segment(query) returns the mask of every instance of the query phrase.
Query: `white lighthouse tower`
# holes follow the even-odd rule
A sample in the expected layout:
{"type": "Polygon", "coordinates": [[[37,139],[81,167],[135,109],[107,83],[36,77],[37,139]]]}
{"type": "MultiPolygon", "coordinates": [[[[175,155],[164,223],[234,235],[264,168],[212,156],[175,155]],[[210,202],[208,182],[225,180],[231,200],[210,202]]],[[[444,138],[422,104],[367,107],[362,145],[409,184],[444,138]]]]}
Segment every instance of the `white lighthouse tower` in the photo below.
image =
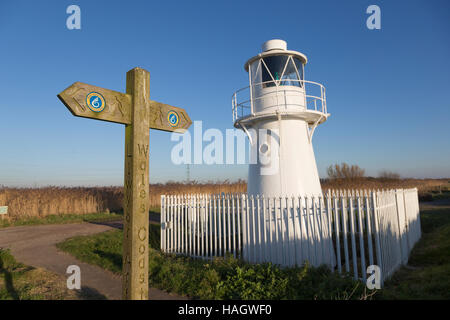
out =
{"type": "Polygon", "coordinates": [[[249,59],[244,66],[249,75],[249,86],[239,90],[233,95],[233,116],[234,126],[245,131],[250,140],[253,156],[249,168],[247,191],[249,195],[262,195],[271,197],[280,196],[302,195],[307,196],[321,196],[322,192],[312,145],[312,137],[316,127],[327,120],[328,116],[326,105],[325,89],[321,84],[305,80],[304,66],[307,62],[306,56],[300,52],[287,50],[287,42],[276,39],[267,41],[263,44],[261,53],[249,59]]]}

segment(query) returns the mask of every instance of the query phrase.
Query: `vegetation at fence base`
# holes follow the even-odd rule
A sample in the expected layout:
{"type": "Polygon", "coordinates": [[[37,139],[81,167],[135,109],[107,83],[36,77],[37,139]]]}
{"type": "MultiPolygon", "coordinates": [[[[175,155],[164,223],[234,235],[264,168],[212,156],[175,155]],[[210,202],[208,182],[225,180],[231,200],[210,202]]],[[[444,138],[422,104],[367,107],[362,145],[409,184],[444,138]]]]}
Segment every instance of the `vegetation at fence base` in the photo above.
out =
{"type": "Polygon", "coordinates": [[[0,219],[0,228],[4,227],[17,226],[31,225],[54,224],[74,223],[85,222],[100,222],[111,221],[115,220],[122,219],[122,215],[114,213],[109,213],[96,213],[80,215],[78,214],[68,214],[48,215],[42,218],[36,217],[19,217],[15,219],[0,219]]]}
{"type": "Polygon", "coordinates": [[[248,299],[252,300],[267,299],[273,299],[277,300],[286,299],[299,299],[303,300],[320,299],[332,300],[337,299],[370,299],[375,292],[368,292],[365,287],[361,282],[354,281],[350,276],[342,276],[331,272],[327,266],[322,266],[317,268],[311,267],[307,264],[301,267],[285,268],[280,268],[269,263],[252,265],[242,263],[232,259],[228,263],[230,266],[224,275],[225,280],[219,281],[216,287],[216,298],[225,299],[248,299]]]}
{"type": "Polygon", "coordinates": [[[8,250],[0,249],[0,300],[49,300],[72,299],[95,298],[100,298],[99,296],[85,295],[85,292],[68,290],[66,286],[66,278],[49,272],[39,268],[30,267],[17,262],[8,250]]]}
{"type": "MultiPolygon", "coordinates": [[[[158,250],[159,244],[160,226],[151,224],[150,233],[149,274],[149,282],[150,286],[198,299],[364,299],[371,298],[373,294],[367,291],[362,283],[354,281],[350,276],[341,276],[331,272],[327,267],[314,268],[307,265],[294,268],[280,268],[269,263],[263,264],[248,264],[231,256],[212,260],[204,260],[162,253],[158,250]]],[[[88,263],[94,264],[114,272],[119,273],[122,267],[122,231],[116,230],[95,235],[76,237],[59,244],[58,248],[72,254],[77,258],[88,263]]]]}
{"type": "Polygon", "coordinates": [[[422,238],[413,249],[407,266],[402,268],[394,274],[391,279],[387,281],[380,297],[386,299],[450,299],[450,201],[449,205],[427,209],[421,208],[421,216],[422,238]]]}

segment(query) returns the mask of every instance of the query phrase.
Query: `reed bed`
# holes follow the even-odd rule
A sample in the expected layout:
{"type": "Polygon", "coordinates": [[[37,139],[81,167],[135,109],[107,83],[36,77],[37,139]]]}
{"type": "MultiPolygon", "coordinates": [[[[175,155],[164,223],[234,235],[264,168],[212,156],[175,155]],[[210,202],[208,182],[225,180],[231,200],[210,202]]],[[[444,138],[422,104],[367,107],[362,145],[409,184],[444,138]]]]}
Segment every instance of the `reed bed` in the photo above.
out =
{"type": "MultiPolygon", "coordinates": [[[[85,214],[103,212],[122,212],[123,187],[110,187],[57,187],[23,188],[0,187],[0,206],[8,206],[8,214],[5,218],[11,220],[29,217],[43,217],[54,214],[85,214]]],[[[394,180],[375,178],[361,178],[353,180],[326,179],[321,181],[324,192],[330,189],[375,189],[408,188],[417,187],[420,193],[425,193],[442,188],[446,189],[448,185],[448,179],[406,179],[394,180]]],[[[239,193],[246,192],[246,182],[242,180],[232,182],[227,181],[206,182],[202,183],[198,182],[183,183],[179,182],[168,182],[164,184],[150,184],[150,208],[160,206],[160,197],[163,193],[167,195],[186,194],[196,194],[201,193],[208,194],[231,193],[239,193]]]]}
{"type": "Polygon", "coordinates": [[[365,190],[380,189],[392,189],[401,188],[405,189],[410,188],[417,188],[420,194],[430,192],[448,187],[449,179],[393,179],[377,178],[365,177],[367,178],[351,179],[325,179],[321,180],[322,189],[326,191],[329,189],[361,189],[365,190]]]}
{"type": "Polygon", "coordinates": [[[44,217],[48,215],[61,214],[85,214],[120,210],[122,206],[123,193],[122,188],[116,187],[97,187],[93,188],[81,187],[53,187],[31,188],[10,188],[2,187],[0,190],[0,206],[4,205],[8,206],[8,213],[7,218],[11,220],[16,220],[20,218],[35,217],[44,217]]]}

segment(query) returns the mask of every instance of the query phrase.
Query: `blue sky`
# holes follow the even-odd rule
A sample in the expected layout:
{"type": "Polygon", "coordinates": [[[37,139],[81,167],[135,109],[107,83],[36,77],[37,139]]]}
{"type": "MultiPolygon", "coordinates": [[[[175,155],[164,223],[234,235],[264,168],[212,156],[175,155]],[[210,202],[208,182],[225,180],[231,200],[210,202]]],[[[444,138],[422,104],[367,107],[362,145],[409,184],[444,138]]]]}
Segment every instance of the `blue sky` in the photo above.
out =
{"type": "MultiPolygon", "coordinates": [[[[125,91],[125,73],[137,65],[151,72],[151,99],[186,108],[192,120],[202,120],[204,128],[232,129],[231,96],[234,91],[247,85],[247,74],[242,67],[245,61],[259,52],[262,42],[274,38],[287,40],[289,49],[300,51],[307,55],[306,79],[325,84],[330,119],[316,130],[313,141],[320,175],[324,177],[328,165],[345,161],[365,168],[368,175],[376,175],[382,169],[394,170],[405,177],[450,177],[450,2],[446,1],[202,1],[4,1],[0,1],[0,93],[0,185],[19,186],[63,185],[122,185],[123,179],[124,127],[120,125],[74,117],[55,96],[76,80],[118,91],[125,91]],[[66,9],[71,3],[81,7],[81,30],[67,30],[66,25],[66,9]],[[369,30],[366,26],[366,7],[376,3],[381,9],[381,30],[369,30]]],[[[175,166],[170,162],[171,142],[169,133],[152,130],[150,134],[150,181],[185,180],[185,165],[175,166]]],[[[206,180],[247,178],[247,165],[192,165],[191,179],[206,180]]]]}

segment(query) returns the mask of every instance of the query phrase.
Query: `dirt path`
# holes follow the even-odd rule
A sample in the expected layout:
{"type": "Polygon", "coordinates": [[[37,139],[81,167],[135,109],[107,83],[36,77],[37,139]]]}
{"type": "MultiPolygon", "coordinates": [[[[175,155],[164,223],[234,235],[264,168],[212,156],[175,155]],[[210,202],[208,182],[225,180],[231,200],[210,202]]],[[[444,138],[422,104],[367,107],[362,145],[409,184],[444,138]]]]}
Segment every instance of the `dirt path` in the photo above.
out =
{"type": "MultiPolygon", "coordinates": [[[[116,299],[121,299],[121,281],[120,277],[110,272],[99,267],[81,262],[70,255],[58,250],[56,244],[74,236],[89,235],[102,232],[113,229],[111,225],[84,223],[79,223],[75,224],[46,225],[36,226],[9,227],[0,229],[0,248],[9,248],[16,260],[30,266],[40,267],[67,277],[66,270],[69,265],[79,265],[81,272],[81,282],[82,290],[89,295],[99,298],[116,299]]],[[[152,300],[181,299],[178,296],[172,295],[158,289],[150,288],[148,297],[152,300]]],[[[121,226],[121,222],[116,225],[121,226]]]]}

